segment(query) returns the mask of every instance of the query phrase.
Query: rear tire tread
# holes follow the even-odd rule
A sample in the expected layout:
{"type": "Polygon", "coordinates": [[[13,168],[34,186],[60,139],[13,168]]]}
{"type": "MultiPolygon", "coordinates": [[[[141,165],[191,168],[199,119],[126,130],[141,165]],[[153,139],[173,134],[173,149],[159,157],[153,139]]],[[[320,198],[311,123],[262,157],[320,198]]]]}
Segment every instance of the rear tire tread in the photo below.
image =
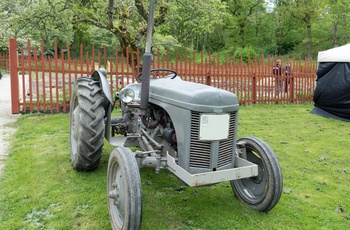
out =
{"type": "MultiPolygon", "coordinates": [[[[73,154],[71,148],[71,162],[74,169],[78,171],[91,171],[97,168],[102,154],[102,148],[104,144],[104,134],[105,126],[104,121],[105,111],[103,106],[104,98],[98,81],[94,81],[90,78],[82,77],[83,78],[78,78],[74,84],[73,89],[71,105],[71,117],[74,109],[79,109],[79,121],[74,121],[80,123],[75,125],[79,127],[79,136],[77,137],[75,154],[73,154]]],[[[75,138],[73,136],[71,132],[71,138],[75,138]]]]}

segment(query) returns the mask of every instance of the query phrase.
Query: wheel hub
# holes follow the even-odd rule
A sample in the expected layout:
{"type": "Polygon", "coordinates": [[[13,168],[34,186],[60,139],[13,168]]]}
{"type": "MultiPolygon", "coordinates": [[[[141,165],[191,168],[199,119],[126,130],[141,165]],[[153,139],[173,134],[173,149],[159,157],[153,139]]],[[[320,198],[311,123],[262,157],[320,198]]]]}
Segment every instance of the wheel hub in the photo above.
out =
{"type": "Polygon", "coordinates": [[[258,167],[258,175],[254,177],[251,177],[252,181],[257,184],[260,184],[262,182],[263,178],[263,170],[259,164],[258,167]]]}
{"type": "Polygon", "coordinates": [[[120,193],[118,184],[115,181],[112,186],[113,189],[109,192],[108,197],[109,195],[109,198],[113,200],[113,204],[118,207],[119,207],[120,203],[120,193]]]}

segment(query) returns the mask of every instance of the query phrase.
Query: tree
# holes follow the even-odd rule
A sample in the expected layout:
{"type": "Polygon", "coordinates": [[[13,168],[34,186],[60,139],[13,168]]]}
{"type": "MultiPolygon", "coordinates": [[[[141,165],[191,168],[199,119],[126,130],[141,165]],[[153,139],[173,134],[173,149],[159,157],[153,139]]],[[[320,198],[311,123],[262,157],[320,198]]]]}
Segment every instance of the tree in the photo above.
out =
{"type": "Polygon", "coordinates": [[[293,18],[298,20],[304,24],[306,29],[306,35],[304,40],[304,44],[306,44],[307,50],[307,57],[311,59],[313,50],[312,48],[313,44],[312,29],[312,22],[316,20],[319,16],[321,12],[320,11],[322,3],[323,3],[322,0],[280,0],[281,4],[282,4],[287,8],[289,13],[291,14],[293,18]]]}
{"type": "Polygon", "coordinates": [[[332,35],[331,33],[332,46],[334,47],[339,46],[348,42],[349,38],[349,34],[347,28],[350,22],[349,17],[350,8],[348,0],[329,0],[329,5],[325,10],[325,16],[328,16],[331,23],[331,27],[332,35]]]}
{"type": "MultiPolygon", "coordinates": [[[[157,0],[155,14],[155,22],[153,46],[162,50],[181,46],[186,49],[205,50],[215,52],[224,49],[232,51],[238,48],[251,47],[260,53],[282,55],[294,53],[305,54],[309,57],[316,54],[312,50],[321,50],[344,44],[348,42],[350,35],[348,30],[350,6],[347,0],[157,0]]],[[[0,50],[6,50],[9,37],[17,37],[19,43],[25,44],[27,39],[31,39],[33,46],[39,45],[41,40],[45,40],[45,47],[51,47],[54,42],[58,43],[59,47],[64,46],[68,42],[78,50],[81,42],[86,48],[90,44],[94,44],[96,48],[119,46],[120,50],[125,54],[127,49],[133,55],[137,49],[143,49],[147,26],[149,0],[4,0],[0,0],[0,7],[0,50]]],[[[129,63],[136,65],[136,56],[128,55],[129,63]]]]}
{"type": "Polygon", "coordinates": [[[6,30],[6,40],[11,37],[16,37],[36,40],[38,41],[43,40],[47,43],[54,41],[64,44],[68,41],[72,41],[73,34],[71,21],[73,16],[70,11],[67,11],[68,7],[68,2],[63,0],[55,0],[53,1],[49,0],[37,2],[38,1],[31,1],[21,0],[17,1],[7,0],[3,0],[0,5],[0,10],[2,14],[2,18],[6,19],[3,25],[3,30],[6,30]]]}
{"type": "MultiPolygon", "coordinates": [[[[147,32],[147,28],[148,8],[146,8],[142,0],[131,0],[123,1],[111,0],[107,1],[103,0],[51,0],[31,1],[21,0],[17,1],[7,0],[3,0],[0,5],[1,14],[8,19],[3,27],[0,31],[8,31],[10,32],[6,37],[6,39],[13,36],[37,40],[44,40],[48,46],[53,40],[64,46],[66,42],[73,42],[74,38],[74,33],[80,28],[79,24],[91,25],[104,30],[108,32],[107,36],[114,35],[118,40],[121,48],[125,55],[127,47],[131,53],[135,53],[140,42],[147,32]],[[11,28],[10,30],[6,30],[6,28],[11,28]]],[[[157,1],[157,12],[155,16],[155,27],[164,23],[165,16],[168,11],[168,7],[165,1],[157,1]]],[[[86,33],[91,32],[89,37],[94,38],[98,37],[98,33],[105,34],[98,30],[87,27],[86,33]]],[[[131,60],[131,54],[129,57],[129,63],[136,63],[135,60],[131,60]]],[[[100,37],[103,41],[107,40],[100,37]]]]}
{"type": "Polygon", "coordinates": [[[192,49],[200,49],[205,50],[206,48],[208,36],[215,34],[217,28],[223,25],[226,8],[226,4],[222,3],[221,0],[176,0],[170,2],[169,8],[171,9],[166,17],[166,23],[162,27],[162,35],[170,34],[178,40],[183,45],[192,49]]]}
{"type": "MultiPolygon", "coordinates": [[[[71,9],[74,13],[75,17],[74,23],[85,23],[108,31],[112,34],[117,37],[121,48],[125,55],[128,48],[130,54],[135,54],[142,38],[146,35],[147,31],[148,10],[144,5],[142,0],[131,0],[123,1],[111,0],[107,1],[101,0],[72,0],[73,4],[71,9]]],[[[156,27],[164,23],[166,14],[168,11],[168,5],[163,1],[158,1],[157,8],[155,15],[154,26],[156,27]]],[[[129,64],[133,64],[136,68],[136,56],[129,55],[129,64]]]]}
{"type": "Polygon", "coordinates": [[[261,11],[265,12],[265,8],[264,5],[265,1],[263,0],[232,0],[234,1],[228,0],[222,0],[227,3],[228,7],[228,11],[232,16],[232,22],[234,23],[234,27],[236,27],[238,31],[237,38],[239,38],[240,39],[236,41],[238,46],[243,48],[245,47],[246,29],[249,24],[251,19],[253,15],[260,11],[261,11]]]}
{"type": "Polygon", "coordinates": [[[269,15],[271,16],[272,21],[270,21],[273,26],[271,29],[272,34],[274,35],[273,44],[273,50],[271,46],[270,51],[275,55],[284,55],[289,53],[295,50],[296,45],[301,43],[305,35],[300,35],[305,33],[303,32],[303,28],[300,27],[300,22],[293,17],[290,12],[290,8],[286,5],[280,0],[271,0],[270,3],[269,15]]]}

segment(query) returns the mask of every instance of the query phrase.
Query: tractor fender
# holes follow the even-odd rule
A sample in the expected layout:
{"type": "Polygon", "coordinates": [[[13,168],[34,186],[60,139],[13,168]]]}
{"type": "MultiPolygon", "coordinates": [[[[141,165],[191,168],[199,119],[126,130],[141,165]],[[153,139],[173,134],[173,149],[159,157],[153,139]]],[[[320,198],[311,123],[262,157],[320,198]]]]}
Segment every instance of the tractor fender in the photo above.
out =
{"type": "Polygon", "coordinates": [[[96,81],[100,81],[102,88],[103,92],[111,104],[113,104],[112,98],[109,86],[109,83],[107,79],[106,80],[107,71],[103,68],[99,68],[101,69],[96,70],[92,73],[91,78],[96,81]]]}
{"type": "Polygon", "coordinates": [[[105,114],[106,112],[105,119],[105,138],[108,140],[106,141],[110,141],[110,137],[111,129],[110,125],[111,123],[111,116],[112,106],[113,104],[112,97],[109,86],[109,83],[106,77],[107,76],[107,72],[106,69],[102,68],[96,70],[92,73],[91,78],[96,81],[99,81],[101,85],[102,89],[103,92],[106,97],[110,103],[109,102],[106,108],[105,106],[105,114]]]}

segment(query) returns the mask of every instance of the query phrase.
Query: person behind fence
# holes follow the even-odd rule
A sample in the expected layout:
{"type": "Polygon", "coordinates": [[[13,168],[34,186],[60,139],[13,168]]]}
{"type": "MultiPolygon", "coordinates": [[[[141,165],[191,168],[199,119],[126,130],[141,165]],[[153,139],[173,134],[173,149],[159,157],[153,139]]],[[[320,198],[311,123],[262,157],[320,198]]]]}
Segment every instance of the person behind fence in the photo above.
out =
{"type": "Polygon", "coordinates": [[[292,76],[291,62],[288,62],[284,69],[285,74],[284,85],[284,92],[288,93],[286,92],[288,92],[288,87],[289,89],[291,74],[292,76]]]}
{"type": "Polygon", "coordinates": [[[273,74],[275,77],[275,91],[277,97],[282,90],[283,82],[282,75],[283,71],[282,67],[282,63],[280,59],[279,58],[276,62],[275,66],[273,66],[273,74]]]}

